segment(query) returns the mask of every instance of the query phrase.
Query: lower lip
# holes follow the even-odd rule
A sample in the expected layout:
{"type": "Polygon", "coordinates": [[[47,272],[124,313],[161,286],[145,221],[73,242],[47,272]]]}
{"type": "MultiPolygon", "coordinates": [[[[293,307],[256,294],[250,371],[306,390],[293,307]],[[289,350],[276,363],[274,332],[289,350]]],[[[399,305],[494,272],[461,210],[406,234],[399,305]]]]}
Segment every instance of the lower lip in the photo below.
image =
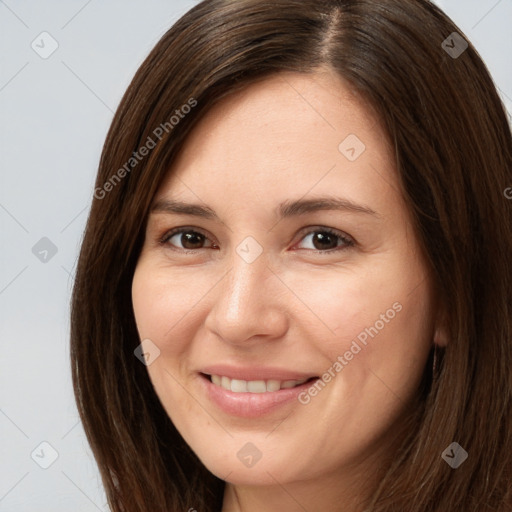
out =
{"type": "Polygon", "coordinates": [[[298,396],[312,385],[314,384],[314,380],[308,381],[298,386],[273,392],[255,393],[244,392],[240,393],[236,393],[225,389],[212,383],[209,378],[201,374],[201,384],[210,400],[226,413],[235,416],[246,418],[255,418],[268,414],[281,407],[294,402],[298,404],[298,396]]]}

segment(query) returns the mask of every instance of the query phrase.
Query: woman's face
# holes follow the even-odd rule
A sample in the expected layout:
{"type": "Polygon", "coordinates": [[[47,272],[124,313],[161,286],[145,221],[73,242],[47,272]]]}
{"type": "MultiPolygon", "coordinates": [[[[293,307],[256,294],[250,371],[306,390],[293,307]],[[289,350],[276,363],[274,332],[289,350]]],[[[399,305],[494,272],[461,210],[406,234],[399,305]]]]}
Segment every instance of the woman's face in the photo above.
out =
{"type": "Polygon", "coordinates": [[[206,467],[219,477],[235,484],[282,484],[340,475],[372,460],[385,448],[419,386],[436,328],[432,289],[406,207],[401,199],[396,171],[385,134],[371,111],[335,75],[320,72],[309,76],[291,73],[276,75],[220,102],[198,125],[156,196],[148,222],[144,246],[133,278],[133,305],[139,333],[147,356],[149,377],[172,422],[206,467]]]}

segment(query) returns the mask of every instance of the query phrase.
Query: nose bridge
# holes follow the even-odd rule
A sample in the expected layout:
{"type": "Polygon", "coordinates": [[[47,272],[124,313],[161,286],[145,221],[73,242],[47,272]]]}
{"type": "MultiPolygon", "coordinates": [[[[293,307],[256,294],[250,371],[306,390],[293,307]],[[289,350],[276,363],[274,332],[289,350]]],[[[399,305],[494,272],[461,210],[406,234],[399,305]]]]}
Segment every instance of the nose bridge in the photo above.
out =
{"type": "Polygon", "coordinates": [[[268,268],[266,255],[262,254],[253,261],[246,260],[238,254],[233,254],[231,270],[222,289],[223,297],[220,299],[225,301],[224,305],[226,309],[225,314],[234,321],[242,314],[248,314],[252,310],[258,310],[262,302],[265,298],[267,285],[270,272],[268,268]]]}
{"type": "MultiPolygon", "coordinates": [[[[258,335],[268,335],[279,336],[286,328],[286,321],[284,308],[279,306],[277,294],[272,293],[273,280],[267,256],[262,250],[255,258],[253,251],[250,258],[246,255],[254,250],[249,246],[249,251],[240,253],[240,246],[231,254],[230,270],[219,285],[211,311],[207,320],[207,326],[219,336],[227,341],[234,342],[241,342],[258,335]]],[[[242,249],[247,247],[241,244],[242,249]]]]}

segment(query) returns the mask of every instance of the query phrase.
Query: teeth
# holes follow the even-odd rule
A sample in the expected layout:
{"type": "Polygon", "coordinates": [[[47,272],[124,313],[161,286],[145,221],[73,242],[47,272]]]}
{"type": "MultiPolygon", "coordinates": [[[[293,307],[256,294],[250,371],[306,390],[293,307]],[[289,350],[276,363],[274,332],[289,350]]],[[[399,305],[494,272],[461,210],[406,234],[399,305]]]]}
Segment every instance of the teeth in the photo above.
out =
{"type": "Polygon", "coordinates": [[[281,388],[285,389],[290,388],[296,387],[295,386],[296,381],[290,380],[289,380],[281,383],[281,388]]]}
{"type": "Polygon", "coordinates": [[[288,380],[284,381],[274,380],[270,380],[266,381],[262,380],[247,381],[238,379],[231,379],[225,376],[211,375],[211,379],[212,383],[225,389],[237,393],[244,393],[248,392],[253,393],[275,392],[281,389],[287,389],[295,387],[302,384],[309,379],[297,380],[288,380]]]}
{"type": "Polygon", "coordinates": [[[281,382],[277,380],[268,380],[266,386],[267,391],[271,392],[278,391],[281,387],[281,382]]]}
{"type": "MultiPolygon", "coordinates": [[[[243,380],[232,379],[230,384],[231,384],[229,389],[234,392],[246,392],[248,391],[247,386],[248,386],[248,382],[243,380]]],[[[222,380],[222,384],[224,384],[224,381],[225,377],[223,377],[222,380]]]]}
{"type": "Polygon", "coordinates": [[[247,391],[253,393],[263,393],[267,391],[266,381],[260,380],[262,381],[248,381],[247,384],[247,391]]]}

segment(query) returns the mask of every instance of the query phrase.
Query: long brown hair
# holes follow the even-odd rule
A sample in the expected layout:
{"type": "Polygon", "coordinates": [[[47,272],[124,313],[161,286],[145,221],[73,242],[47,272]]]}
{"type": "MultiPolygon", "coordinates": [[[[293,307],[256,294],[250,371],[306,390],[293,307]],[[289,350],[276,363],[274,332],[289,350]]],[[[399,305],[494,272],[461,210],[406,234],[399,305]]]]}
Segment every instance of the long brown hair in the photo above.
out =
{"type": "Polygon", "coordinates": [[[450,340],[438,358],[436,374],[425,368],[430,385],[418,402],[415,417],[390,466],[382,468],[382,477],[365,510],[373,512],[506,511],[512,504],[512,264],[512,203],[503,192],[512,185],[512,138],[507,116],[485,65],[471,44],[464,51],[464,35],[439,9],[426,0],[205,0],[189,11],[160,40],[135,75],[115,115],[102,152],[95,193],[81,249],[72,300],[71,354],[74,390],[84,428],[99,467],[111,509],[116,512],[185,511],[194,508],[200,511],[220,512],[224,483],[209,473],[176,430],[156,396],[144,365],[133,355],[139,340],[131,303],[131,282],[143,241],[150,202],[191,130],[213,105],[232,92],[282,70],[309,73],[327,65],[345,79],[378,113],[395,153],[400,184],[447,315],[450,340]],[[455,440],[470,454],[458,469],[451,469],[440,454],[455,440]]]}

